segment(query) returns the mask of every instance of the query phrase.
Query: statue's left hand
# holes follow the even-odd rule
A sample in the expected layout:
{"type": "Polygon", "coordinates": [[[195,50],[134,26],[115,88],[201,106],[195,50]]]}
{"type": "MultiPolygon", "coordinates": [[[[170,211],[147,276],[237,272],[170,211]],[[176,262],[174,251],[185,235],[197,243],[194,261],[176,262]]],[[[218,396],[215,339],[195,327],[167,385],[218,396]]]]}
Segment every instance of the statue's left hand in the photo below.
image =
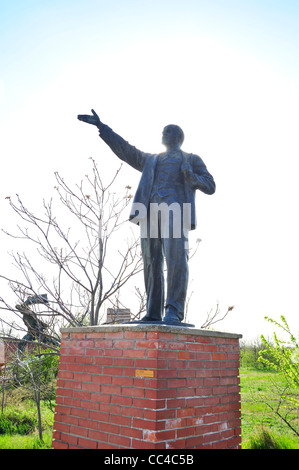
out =
{"type": "Polygon", "coordinates": [[[93,116],[89,115],[78,115],[78,119],[81,121],[94,125],[98,127],[101,122],[99,117],[96,112],[92,109],[93,116]]]}
{"type": "Polygon", "coordinates": [[[188,177],[189,177],[193,175],[193,171],[191,165],[187,162],[183,162],[182,167],[181,165],[181,170],[187,178],[188,177]]]}

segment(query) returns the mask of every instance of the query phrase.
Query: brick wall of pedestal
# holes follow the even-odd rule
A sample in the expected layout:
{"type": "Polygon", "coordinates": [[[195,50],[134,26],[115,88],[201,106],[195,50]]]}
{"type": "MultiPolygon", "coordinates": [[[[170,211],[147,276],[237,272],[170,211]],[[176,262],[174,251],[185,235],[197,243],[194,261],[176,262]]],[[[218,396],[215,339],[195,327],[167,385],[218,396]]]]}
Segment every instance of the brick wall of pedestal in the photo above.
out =
{"type": "Polygon", "coordinates": [[[240,392],[239,381],[239,341],[240,335],[177,327],[167,327],[163,325],[120,325],[63,329],[58,379],[53,438],[53,448],[132,449],[164,449],[239,448],[241,444],[240,392]]]}

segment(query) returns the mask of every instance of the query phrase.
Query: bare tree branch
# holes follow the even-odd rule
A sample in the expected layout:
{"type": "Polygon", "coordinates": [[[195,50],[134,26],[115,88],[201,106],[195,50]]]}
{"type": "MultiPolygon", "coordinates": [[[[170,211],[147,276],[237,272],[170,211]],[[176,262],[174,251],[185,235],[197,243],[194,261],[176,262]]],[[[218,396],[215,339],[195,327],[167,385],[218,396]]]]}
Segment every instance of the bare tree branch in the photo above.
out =
{"type": "Polygon", "coordinates": [[[211,310],[207,315],[207,317],[201,328],[208,328],[212,325],[223,320],[228,314],[229,312],[233,310],[234,306],[229,306],[227,309],[226,313],[221,316],[220,317],[220,312],[219,305],[218,302],[216,308],[214,312],[211,310]]]}

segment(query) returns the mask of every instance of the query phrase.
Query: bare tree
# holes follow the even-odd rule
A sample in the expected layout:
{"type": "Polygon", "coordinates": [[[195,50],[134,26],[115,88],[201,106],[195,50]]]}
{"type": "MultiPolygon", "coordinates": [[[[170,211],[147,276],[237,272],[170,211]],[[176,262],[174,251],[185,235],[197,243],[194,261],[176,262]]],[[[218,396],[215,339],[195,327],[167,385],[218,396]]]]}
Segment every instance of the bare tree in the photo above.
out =
{"type": "MultiPolygon", "coordinates": [[[[26,299],[43,295],[47,296],[47,302],[39,306],[38,316],[47,324],[48,337],[57,338],[57,319],[62,324],[71,326],[98,325],[103,318],[103,308],[106,302],[113,299],[131,278],[142,270],[142,260],[140,254],[139,241],[132,231],[122,239],[116,239],[115,234],[126,221],[126,208],[131,201],[130,186],[125,187],[122,196],[118,187],[117,194],[112,190],[121,168],[119,168],[109,183],[105,185],[95,162],[92,158],[92,175],[86,175],[79,185],[71,186],[59,174],[55,173],[57,198],[53,198],[48,202],[43,201],[43,214],[38,215],[28,208],[17,194],[16,201],[9,197],[9,204],[21,223],[17,227],[17,233],[4,232],[9,236],[22,242],[24,251],[11,254],[16,271],[16,277],[0,274],[0,278],[7,282],[19,304],[24,304],[26,299]]],[[[23,312],[4,298],[0,298],[0,308],[12,312],[19,317],[23,312]]]]}

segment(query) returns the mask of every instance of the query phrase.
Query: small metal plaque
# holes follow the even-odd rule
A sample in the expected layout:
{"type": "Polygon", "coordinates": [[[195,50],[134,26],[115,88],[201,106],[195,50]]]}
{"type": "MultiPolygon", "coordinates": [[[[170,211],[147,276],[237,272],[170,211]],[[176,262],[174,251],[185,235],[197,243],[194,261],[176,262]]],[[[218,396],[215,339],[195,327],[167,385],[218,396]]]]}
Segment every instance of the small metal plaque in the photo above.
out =
{"type": "Polygon", "coordinates": [[[135,376],[142,377],[154,377],[154,371],[152,370],[140,370],[136,369],[135,372],[135,376]]]}

